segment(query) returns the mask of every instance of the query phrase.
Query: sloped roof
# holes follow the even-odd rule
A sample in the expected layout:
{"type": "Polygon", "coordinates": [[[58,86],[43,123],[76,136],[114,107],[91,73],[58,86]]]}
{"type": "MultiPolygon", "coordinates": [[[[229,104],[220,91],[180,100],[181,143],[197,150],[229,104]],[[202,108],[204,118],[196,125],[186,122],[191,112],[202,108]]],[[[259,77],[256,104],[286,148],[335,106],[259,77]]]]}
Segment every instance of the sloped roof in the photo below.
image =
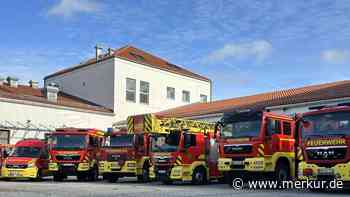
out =
{"type": "Polygon", "coordinates": [[[230,99],[221,100],[205,103],[196,103],[175,108],[163,111],[155,113],[160,116],[171,117],[187,117],[204,115],[211,114],[220,113],[234,109],[257,108],[262,108],[283,105],[293,104],[316,101],[348,97],[350,97],[350,79],[345,81],[339,81],[335,82],[309,86],[299,88],[295,88],[265,93],[248,96],[239,97],[230,99]]]}
{"type": "Polygon", "coordinates": [[[141,64],[154,68],[166,71],[188,77],[204,81],[210,82],[210,79],[200,75],[192,72],[179,66],[173,64],[161,58],[144,51],[135,47],[127,45],[114,51],[112,55],[107,55],[109,54],[102,55],[98,61],[94,58],[90,59],[87,61],[78,65],[56,72],[45,77],[46,79],[66,73],[88,66],[111,58],[116,57],[141,64]]]}
{"type": "Polygon", "coordinates": [[[51,102],[46,99],[45,94],[43,89],[35,88],[28,86],[22,85],[18,85],[18,87],[11,87],[7,84],[2,84],[4,85],[0,85],[0,97],[4,98],[20,100],[27,101],[35,102],[60,106],[76,108],[95,111],[102,112],[113,113],[112,109],[108,109],[98,105],[73,96],[62,92],[58,92],[58,98],[57,102],[51,102]]]}

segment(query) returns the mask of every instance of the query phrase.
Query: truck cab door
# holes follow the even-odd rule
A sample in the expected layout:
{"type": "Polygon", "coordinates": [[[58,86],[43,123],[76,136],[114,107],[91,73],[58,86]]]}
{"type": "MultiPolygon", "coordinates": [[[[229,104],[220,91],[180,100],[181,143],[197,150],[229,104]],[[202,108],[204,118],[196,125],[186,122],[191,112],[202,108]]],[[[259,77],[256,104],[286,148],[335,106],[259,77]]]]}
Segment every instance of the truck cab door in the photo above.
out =
{"type": "Polygon", "coordinates": [[[201,147],[200,144],[201,144],[199,141],[199,136],[195,134],[184,133],[183,136],[184,141],[183,150],[181,155],[184,163],[189,164],[197,160],[198,160],[199,156],[202,151],[204,155],[204,146],[203,142],[201,147]],[[203,149],[203,151],[199,150],[202,149],[203,149]]]}
{"type": "Polygon", "coordinates": [[[282,134],[281,121],[281,120],[276,119],[272,118],[268,118],[267,120],[266,131],[265,141],[264,145],[265,147],[264,151],[265,155],[271,155],[276,152],[280,151],[281,147],[280,146],[280,140],[279,140],[282,134]]]}

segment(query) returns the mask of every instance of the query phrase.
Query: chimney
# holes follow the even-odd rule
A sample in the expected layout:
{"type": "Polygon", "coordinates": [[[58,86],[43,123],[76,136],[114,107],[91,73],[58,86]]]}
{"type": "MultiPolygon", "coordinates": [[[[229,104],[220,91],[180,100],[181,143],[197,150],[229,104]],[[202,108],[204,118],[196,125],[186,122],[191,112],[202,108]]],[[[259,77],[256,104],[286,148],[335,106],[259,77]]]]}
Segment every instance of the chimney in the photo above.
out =
{"type": "Polygon", "coordinates": [[[48,84],[45,88],[45,95],[48,101],[53,102],[57,102],[58,94],[59,90],[58,85],[54,83],[52,83],[48,84]]]}
{"type": "Polygon", "coordinates": [[[108,48],[108,55],[111,56],[113,55],[114,50],[112,48],[108,48]]]}
{"type": "Polygon", "coordinates": [[[18,78],[9,76],[8,78],[7,76],[7,82],[10,87],[12,87],[17,88],[18,86],[18,78]]]}
{"type": "Polygon", "coordinates": [[[95,55],[96,61],[98,61],[102,51],[102,47],[101,47],[97,44],[96,43],[95,50],[95,55]]]}
{"type": "Polygon", "coordinates": [[[5,81],[5,78],[4,78],[0,76],[0,85],[3,85],[5,81]]]}
{"type": "Polygon", "coordinates": [[[35,89],[38,88],[38,82],[33,80],[30,80],[29,82],[29,86],[35,89]]]}

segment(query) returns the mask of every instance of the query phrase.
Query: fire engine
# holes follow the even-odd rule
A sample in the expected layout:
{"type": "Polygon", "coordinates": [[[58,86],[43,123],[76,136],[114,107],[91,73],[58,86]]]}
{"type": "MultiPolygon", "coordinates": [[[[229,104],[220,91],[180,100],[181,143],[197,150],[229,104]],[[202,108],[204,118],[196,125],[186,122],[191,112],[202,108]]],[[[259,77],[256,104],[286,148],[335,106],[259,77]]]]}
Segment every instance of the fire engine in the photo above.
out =
{"type": "Polygon", "coordinates": [[[149,152],[149,128],[146,127],[146,123],[149,119],[148,116],[135,116],[133,117],[129,117],[128,120],[129,129],[120,129],[106,134],[106,140],[102,156],[100,163],[100,174],[102,174],[104,178],[111,182],[114,182],[118,180],[118,178],[127,176],[130,177],[137,177],[138,181],[143,182],[147,182],[149,179],[149,169],[150,165],[149,152]]]}
{"type": "Polygon", "coordinates": [[[37,139],[24,139],[26,140],[21,140],[16,143],[11,153],[4,161],[1,169],[1,173],[2,177],[7,179],[10,178],[27,178],[39,180],[44,176],[49,176],[48,169],[48,152],[47,145],[44,141],[37,139]]]}
{"type": "Polygon", "coordinates": [[[299,138],[297,156],[299,162],[298,167],[298,178],[304,180],[306,179],[311,180],[327,180],[336,179],[348,182],[350,181],[350,119],[350,106],[322,106],[314,111],[307,112],[299,116],[299,138]]]}
{"type": "MultiPolygon", "coordinates": [[[[7,153],[5,151],[5,145],[0,144],[0,170],[1,168],[3,163],[7,155],[6,156],[7,153]]],[[[1,169],[0,171],[0,178],[1,176],[1,169]]]]}
{"type": "Polygon", "coordinates": [[[166,184],[169,184],[175,181],[191,182],[194,184],[204,184],[213,179],[217,179],[221,177],[221,175],[217,168],[218,150],[214,139],[213,138],[215,124],[204,122],[189,120],[170,118],[158,118],[154,115],[145,115],[150,118],[146,121],[151,134],[150,138],[151,142],[150,147],[151,164],[150,171],[150,178],[159,180],[166,184]]]}
{"type": "Polygon", "coordinates": [[[219,145],[220,155],[218,166],[219,170],[224,174],[225,180],[231,183],[233,178],[238,177],[244,178],[255,177],[272,177],[278,180],[286,180],[295,177],[295,141],[294,137],[295,127],[295,120],[285,115],[277,115],[273,113],[260,111],[251,111],[250,109],[224,113],[223,118],[216,124],[216,138],[219,145]]]}
{"type": "Polygon", "coordinates": [[[53,174],[55,181],[61,181],[68,176],[76,175],[79,181],[94,181],[98,179],[98,164],[100,153],[101,146],[104,140],[104,132],[99,130],[93,129],[63,128],[65,129],[58,129],[52,133],[49,137],[50,156],[49,169],[53,174]]]}

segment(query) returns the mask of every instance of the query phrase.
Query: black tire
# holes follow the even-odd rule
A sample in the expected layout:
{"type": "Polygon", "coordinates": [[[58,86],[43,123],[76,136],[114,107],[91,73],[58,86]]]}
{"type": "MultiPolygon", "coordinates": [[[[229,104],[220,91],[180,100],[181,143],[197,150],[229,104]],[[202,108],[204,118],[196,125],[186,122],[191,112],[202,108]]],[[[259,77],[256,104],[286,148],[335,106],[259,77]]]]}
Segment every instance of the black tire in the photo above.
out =
{"type": "Polygon", "coordinates": [[[38,182],[42,181],[42,171],[39,169],[37,173],[36,178],[34,178],[34,181],[38,182]]]}
{"type": "Polygon", "coordinates": [[[86,181],[87,177],[86,173],[82,172],[78,172],[80,173],[77,173],[77,177],[78,181],[86,181]]]}
{"type": "Polygon", "coordinates": [[[278,162],[275,170],[275,176],[274,174],[275,180],[282,182],[280,181],[286,181],[291,180],[291,178],[289,164],[285,162],[278,162]]]}
{"type": "Polygon", "coordinates": [[[205,168],[200,167],[195,169],[192,175],[192,184],[198,185],[202,185],[207,183],[207,178],[206,173],[204,169],[205,168]]]}
{"type": "Polygon", "coordinates": [[[173,181],[169,178],[162,180],[162,183],[165,185],[169,185],[173,184],[173,181]]]}
{"type": "Polygon", "coordinates": [[[107,178],[108,182],[113,183],[117,182],[119,178],[117,175],[109,175],[107,178]]]}
{"type": "Polygon", "coordinates": [[[224,178],[224,183],[229,185],[232,186],[233,178],[232,174],[228,172],[226,172],[225,171],[224,176],[223,180],[224,178]]]}
{"type": "Polygon", "coordinates": [[[98,168],[95,166],[94,168],[89,171],[88,176],[88,181],[97,181],[98,179],[98,174],[99,176],[98,172],[98,168]]]}
{"type": "Polygon", "coordinates": [[[63,181],[64,177],[63,175],[58,172],[56,173],[54,173],[53,176],[53,180],[57,182],[59,182],[63,181]]]}
{"type": "Polygon", "coordinates": [[[142,170],[142,175],[138,175],[137,178],[139,182],[149,182],[149,169],[148,165],[145,165],[142,170]]]}

